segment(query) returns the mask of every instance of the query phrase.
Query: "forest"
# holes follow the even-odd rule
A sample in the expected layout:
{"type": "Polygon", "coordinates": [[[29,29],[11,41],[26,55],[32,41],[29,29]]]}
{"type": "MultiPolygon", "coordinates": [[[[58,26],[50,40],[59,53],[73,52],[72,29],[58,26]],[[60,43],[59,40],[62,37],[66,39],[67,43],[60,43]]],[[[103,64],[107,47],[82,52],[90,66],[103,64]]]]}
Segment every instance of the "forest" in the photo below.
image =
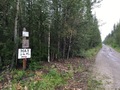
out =
{"type": "MultiPolygon", "coordinates": [[[[29,63],[32,64],[33,62],[48,61],[66,60],[73,57],[86,57],[84,53],[85,53],[85,51],[96,47],[100,45],[101,45],[101,39],[99,29],[98,21],[95,15],[92,14],[92,9],[95,8],[95,4],[99,3],[101,1],[95,0],[0,0],[0,68],[7,66],[10,68],[13,68],[19,66],[22,62],[23,61],[18,59],[18,49],[23,47],[22,46],[22,34],[23,28],[27,28],[26,29],[29,33],[29,48],[31,48],[31,58],[29,59],[29,63]]],[[[120,23],[113,28],[115,29],[113,33],[108,36],[108,37],[113,36],[115,36],[116,40],[119,40],[120,34],[115,32],[118,32],[120,27],[120,23]]],[[[120,45],[120,42],[118,42],[118,45],[120,45]]]]}
{"type": "Polygon", "coordinates": [[[111,46],[119,51],[120,45],[120,22],[116,23],[118,24],[114,24],[112,32],[105,38],[104,43],[111,46]]]}

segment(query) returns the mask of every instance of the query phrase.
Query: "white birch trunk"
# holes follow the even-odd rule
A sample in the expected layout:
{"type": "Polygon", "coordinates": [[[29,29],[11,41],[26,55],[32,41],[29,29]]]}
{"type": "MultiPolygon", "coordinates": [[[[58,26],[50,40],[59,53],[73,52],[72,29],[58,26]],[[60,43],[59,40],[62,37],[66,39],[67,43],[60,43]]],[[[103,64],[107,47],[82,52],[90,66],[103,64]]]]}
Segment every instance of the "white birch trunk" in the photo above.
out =
{"type": "Polygon", "coordinates": [[[49,24],[49,28],[48,37],[48,62],[50,62],[50,26],[49,24]]]}
{"type": "Polygon", "coordinates": [[[12,68],[14,64],[14,59],[15,61],[17,66],[17,56],[18,42],[18,28],[17,30],[18,26],[18,21],[19,9],[19,5],[20,1],[18,0],[17,0],[16,7],[16,14],[15,19],[14,32],[14,38],[15,50],[13,54],[13,59],[11,67],[12,68]]]}
{"type": "Polygon", "coordinates": [[[17,41],[18,32],[17,28],[18,24],[18,20],[19,8],[19,0],[17,0],[16,11],[15,23],[14,30],[14,42],[16,45],[17,41]]]}

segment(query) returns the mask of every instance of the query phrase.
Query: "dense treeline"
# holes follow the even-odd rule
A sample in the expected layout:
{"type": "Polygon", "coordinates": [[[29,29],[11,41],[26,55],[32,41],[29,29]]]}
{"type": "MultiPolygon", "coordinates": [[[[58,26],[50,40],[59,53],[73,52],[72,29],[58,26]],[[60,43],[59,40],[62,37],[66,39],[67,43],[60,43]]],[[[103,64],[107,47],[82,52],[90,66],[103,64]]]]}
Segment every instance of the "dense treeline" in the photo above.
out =
{"type": "Polygon", "coordinates": [[[17,49],[22,47],[21,39],[22,40],[21,34],[24,27],[29,31],[30,35],[29,40],[30,38],[30,47],[32,50],[32,57],[30,60],[35,62],[36,61],[47,60],[48,57],[50,57],[50,60],[64,59],[76,56],[81,56],[83,52],[87,50],[95,47],[101,44],[100,32],[99,31],[98,26],[98,22],[95,16],[92,15],[92,9],[95,3],[96,3],[100,2],[96,0],[1,0],[0,3],[0,62],[1,66],[3,66],[10,65],[11,67],[16,66],[19,64],[17,63],[21,61],[17,59],[17,49]]]}
{"type": "Polygon", "coordinates": [[[115,25],[114,26],[112,32],[105,38],[104,43],[110,45],[114,47],[120,47],[120,22],[115,25]]]}

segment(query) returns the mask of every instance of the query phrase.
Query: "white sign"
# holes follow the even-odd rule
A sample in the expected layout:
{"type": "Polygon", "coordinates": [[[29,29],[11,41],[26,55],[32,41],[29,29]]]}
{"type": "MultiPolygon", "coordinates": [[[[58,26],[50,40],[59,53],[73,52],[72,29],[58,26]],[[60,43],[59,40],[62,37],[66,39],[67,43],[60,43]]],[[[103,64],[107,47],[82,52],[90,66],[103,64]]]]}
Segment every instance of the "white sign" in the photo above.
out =
{"type": "Polygon", "coordinates": [[[22,34],[23,37],[29,37],[29,32],[25,31],[23,31],[22,34]]]}
{"type": "Polygon", "coordinates": [[[18,49],[18,59],[31,58],[31,49],[18,49]]]}

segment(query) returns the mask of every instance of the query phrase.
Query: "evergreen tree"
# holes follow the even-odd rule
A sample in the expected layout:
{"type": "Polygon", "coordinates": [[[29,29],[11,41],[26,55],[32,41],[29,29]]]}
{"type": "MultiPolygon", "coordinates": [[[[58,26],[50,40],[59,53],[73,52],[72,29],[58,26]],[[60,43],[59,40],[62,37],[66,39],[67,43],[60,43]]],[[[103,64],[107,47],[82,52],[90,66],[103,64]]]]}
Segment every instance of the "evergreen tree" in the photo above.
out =
{"type": "MultiPolygon", "coordinates": [[[[92,7],[99,1],[95,0],[15,0],[13,3],[13,0],[6,0],[2,1],[2,0],[0,2],[0,38],[0,50],[1,54],[0,55],[1,67],[8,65],[14,66],[18,66],[21,62],[21,60],[18,60],[14,58],[17,53],[17,48],[21,48],[22,46],[21,44],[22,38],[21,34],[24,27],[29,31],[30,35],[30,47],[32,50],[32,58],[29,60],[32,62],[39,62],[48,58],[48,61],[53,60],[62,59],[66,59],[77,56],[82,56],[82,53],[86,50],[93,48],[97,46],[102,43],[101,42],[100,33],[98,27],[98,22],[96,18],[92,13],[92,7]]],[[[116,38],[117,39],[119,39],[118,34],[116,38]]]]}

